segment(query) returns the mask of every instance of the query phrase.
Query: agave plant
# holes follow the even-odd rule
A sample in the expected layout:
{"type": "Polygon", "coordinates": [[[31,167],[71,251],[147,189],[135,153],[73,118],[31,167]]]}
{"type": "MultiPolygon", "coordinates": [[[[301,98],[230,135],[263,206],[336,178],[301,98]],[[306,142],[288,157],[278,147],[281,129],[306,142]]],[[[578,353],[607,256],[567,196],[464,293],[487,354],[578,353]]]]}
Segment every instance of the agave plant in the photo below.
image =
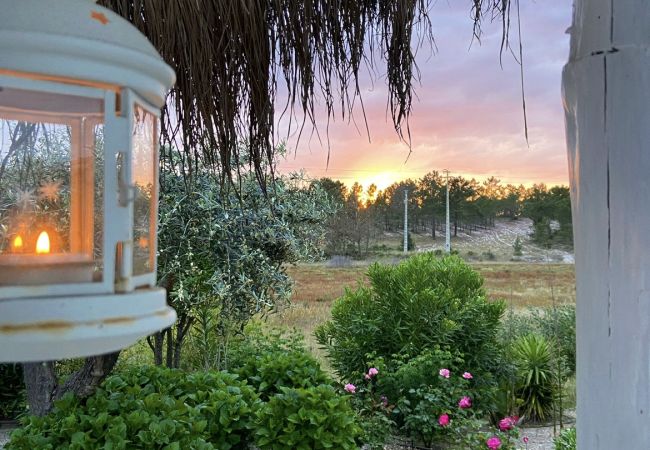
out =
{"type": "Polygon", "coordinates": [[[545,421],[553,411],[555,395],[557,390],[553,368],[553,358],[551,345],[544,337],[536,334],[529,334],[516,341],[513,347],[513,354],[515,361],[517,376],[517,382],[515,393],[520,403],[520,414],[528,420],[535,421],[545,421]]]}

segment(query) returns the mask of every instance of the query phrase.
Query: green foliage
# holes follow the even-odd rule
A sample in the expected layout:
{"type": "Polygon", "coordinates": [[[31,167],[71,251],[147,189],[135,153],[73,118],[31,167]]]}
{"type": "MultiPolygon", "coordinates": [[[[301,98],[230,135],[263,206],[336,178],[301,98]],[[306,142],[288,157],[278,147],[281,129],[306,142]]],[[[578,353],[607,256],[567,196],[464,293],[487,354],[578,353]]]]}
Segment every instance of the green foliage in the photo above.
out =
{"type": "Polygon", "coordinates": [[[361,431],[361,435],[359,439],[366,449],[373,450],[383,450],[386,444],[393,433],[395,423],[387,416],[386,412],[375,409],[359,416],[357,421],[361,431]]]}
{"type": "Polygon", "coordinates": [[[215,372],[200,372],[189,375],[180,371],[147,366],[109,377],[97,391],[83,403],[70,395],[57,402],[52,413],[44,418],[28,417],[22,420],[23,426],[12,434],[7,450],[55,449],[100,449],[104,448],[123,449],[239,449],[246,448],[253,424],[253,416],[259,406],[259,401],[253,389],[230,374],[215,372]]]}
{"type": "Polygon", "coordinates": [[[25,411],[25,388],[23,380],[23,375],[22,366],[18,364],[0,364],[0,420],[14,419],[25,411]]]}
{"type": "Polygon", "coordinates": [[[470,429],[476,430],[483,424],[477,419],[480,417],[474,407],[463,409],[458,406],[459,399],[469,395],[469,388],[470,380],[463,380],[458,373],[448,379],[432,374],[430,383],[419,388],[409,390],[406,396],[399,399],[395,411],[403,416],[404,430],[411,436],[421,441],[429,448],[433,442],[440,443],[444,442],[453,443],[458,442],[459,438],[470,429]],[[442,414],[447,414],[451,422],[450,426],[440,426],[439,419],[442,414]]]}
{"type": "Polygon", "coordinates": [[[415,240],[411,232],[408,232],[407,235],[407,250],[410,251],[415,251],[416,249],[416,247],[415,240]]]}
{"type": "Polygon", "coordinates": [[[532,319],[536,327],[545,338],[554,345],[566,362],[569,370],[569,374],[574,374],[576,367],[576,310],[574,305],[563,305],[558,307],[551,307],[547,308],[542,311],[533,311],[532,315],[532,319]]]}
{"type": "Polygon", "coordinates": [[[335,209],[324,190],[315,185],[311,186],[300,174],[276,178],[272,189],[264,193],[244,162],[240,162],[237,168],[236,190],[232,185],[223,186],[214,170],[199,165],[190,178],[181,176],[173,164],[165,164],[161,169],[161,183],[158,244],[158,278],[168,292],[168,299],[179,315],[174,334],[166,333],[163,338],[175,340],[166,347],[161,339],[155,340],[155,352],[159,358],[164,348],[174,349],[173,367],[180,367],[180,350],[187,334],[202,335],[203,355],[198,367],[211,367],[217,364],[225,350],[222,346],[254,316],[275,310],[277,306],[287,302],[291,294],[292,282],[286,271],[288,264],[320,257],[326,221],[335,209]],[[197,332],[190,332],[190,325],[197,320],[202,328],[197,332]]]}
{"type": "Polygon", "coordinates": [[[554,450],[577,450],[577,441],[576,428],[567,428],[562,430],[558,437],[554,441],[554,450]]]}
{"type": "Polygon", "coordinates": [[[404,354],[414,357],[423,352],[436,349],[448,350],[462,355],[466,369],[477,372],[496,372],[500,351],[496,338],[497,326],[506,306],[502,301],[491,302],[487,300],[481,276],[458,257],[437,258],[431,254],[415,255],[396,266],[374,264],[368,269],[369,287],[360,286],[355,290],[348,290],[332,307],[332,319],[316,329],[316,337],[328,353],[337,372],[345,379],[353,379],[365,371],[372,356],[383,358],[389,365],[395,355],[404,354]]]}
{"type": "Polygon", "coordinates": [[[356,417],[347,398],[338,395],[331,386],[319,386],[305,389],[293,389],[284,387],[258,410],[256,418],[255,444],[262,450],[313,450],[333,448],[343,450],[357,450],[356,439],[360,434],[360,429],[356,423],[356,417]]]}
{"type": "Polygon", "coordinates": [[[534,231],[532,237],[534,242],[547,247],[556,246],[573,247],[573,237],[570,193],[568,187],[558,186],[548,189],[543,185],[537,185],[532,188],[523,204],[523,215],[532,219],[534,231]]]}
{"type": "Polygon", "coordinates": [[[554,407],[554,400],[557,393],[556,377],[554,373],[554,368],[551,347],[547,340],[542,336],[531,334],[519,339],[512,348],[517,374],[516,395],[520,403],[519,411],[526,419],[534,421],[543,421],[549,417],[554,407]]]}
{"type": "Polygon", "coordinates": [[[325,193],[315,188],[308,190],[301,189],[298,180],[279,177],[266,198],[252,175],[242,175],[240,193],[224,190],[211,173],[201,172],[194,175],[192,182],[188,187],[186,180],[169,170],[162,170],[161,185],[158,271],[160,280],[171,283],[170,299],[176,310],[193,312],[198,305],[207,304],[218,309],[222,318],[244,324],[253,314],[272,309],[279,302],[287,299],[291,291],[291,281],[285,271],[284,264],[291,263],[317,255],[323,231],[322,224],[329,212],[325,193]]]}
{"type": "Polygon", "coordinates": [[[516,256],[522,256],[523,254],[523,246],[521,240],[519,236],[518,235],[515,241],[514,240],[513,249],[513,255],[516,256]]]}
{"type": "Polygon", "coordinates": [[[500,328],[500,339],[507,347],[511,347],[518,339],[532,333],[544,336],[553,347],[553,351],[559,353],[566,363],[569,375],[575,374],[576,354],[576,322],[575,317],[576,311],[574,305],[562,305],[557,307],[531,308],[524,314],[515,314],[511,309],[505,317],[500,328]]]}
{"type": "Polygon", "coordinates": [[[483,258],[489,261],[494,261],[496,260],[496,256],[493,252],[488,250],[488,251],[483,252],[482,255],[483,258]]]}
{"type": "Polygon", "coordinates": [[[270,328],[263,326],[260,322],[254,321],[245,328],[244,333],[236,336],[229,344],[228,361],[228,366],[224,369],[235,371],[249,363],[251,357],[268,354],[281,354],[295,352],[307,352],[304,342],[304,337],[299,331],[280,328],[270,328]]]}
{"type": "Polygon", "coordinates": [[[322,369],[317,361],[305,351],[298,350],[287,352],[267,352],[260,355],[251,355],[245,363],[239,368],[234,371],[255,388],[264,401],[280,392],[281,387],[307,388],[325,384],[329,384],[333,382],[322,369]]]}

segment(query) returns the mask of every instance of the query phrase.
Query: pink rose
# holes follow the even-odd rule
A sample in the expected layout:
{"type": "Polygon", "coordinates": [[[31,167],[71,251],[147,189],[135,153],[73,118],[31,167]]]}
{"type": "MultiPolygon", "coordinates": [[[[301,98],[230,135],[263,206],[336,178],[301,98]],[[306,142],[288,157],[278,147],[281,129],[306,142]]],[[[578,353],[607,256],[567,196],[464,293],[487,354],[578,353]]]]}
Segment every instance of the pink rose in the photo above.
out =
{"type": "Polygon", "coordinates": [[[345,385],[344,390],[349,393],[353,394],[356,393],[356,386],[350,383],[349,383],[345,385]]]}
{"type": "Polygon", "coordinates": [[[445,378],[449,378],[450,376],[450,372],[448,369],[444,368],[439,370],[439,375],[445,378]]]}
{"type": "Polygon", "coordinates": [[[465,396],[459,400],[458,405],[461,409],[467,409],[471,407],[472,405],[471,397],[465,396]]]}
{"type": "Polygon", "coordinates": [[[377,368],[372,367],[372,368],[369,369],[368,374],[371,378],[377,375],[379,372],[377,368]]]}
{"type": "Polygon", "coordinates": [[[369,374],[365,374],[364,377],[366,380],[370,380],[371,378],[371,376],[369,374]]]}
{"type": "Polygon", "coordinates": [[[529,441],[529,440],[528,436],[524,436],[522,439],[522,440],[526,445],[529,441]]]}
{"type": "Polygon", "coordinates": [[[511,416],[509,417],[504,418],[499,422],[498,426],[501,431],[508,431],[514,428],[518,420],[518,416],[511,416]]]}
{"type": "Polygon", "coordinates": [[[473,379],[473,378],[472,374],[468,372],[464,372],[462,375],[463,378],[469,380],[469,379],[473,379]]]}
{"type": "Polygon", "coordinates": [[[501,441],[497,436],[493,436],[487,440],[486,443],[489,449],[491,450],[495,450],[500,448],[501,446],[501,441]]]}
{"type": "Polygon", "coordinates": [[[439,416],[438,422],[440,426],[445,427],[449,425],[450,421],[449,415],[447,414],[443,414],[439,416]]]}

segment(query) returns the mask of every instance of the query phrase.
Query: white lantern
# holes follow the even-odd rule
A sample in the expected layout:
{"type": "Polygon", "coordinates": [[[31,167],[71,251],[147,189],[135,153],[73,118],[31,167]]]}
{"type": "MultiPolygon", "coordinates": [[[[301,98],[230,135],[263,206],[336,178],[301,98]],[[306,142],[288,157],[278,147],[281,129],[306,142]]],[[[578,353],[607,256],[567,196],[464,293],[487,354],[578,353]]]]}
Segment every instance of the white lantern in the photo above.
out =
{"type": "Polygon", "coordinates": [[[156,256],[159,111],[175,78],[173,70],[164,63],[153,46],[136,28],[118,15],[87,0],[0,0],[0,361],[38,361],[102,354],[123,348],[143,337],[173,324],[176,314],[166,303],[165,290],[156,287],[156,256]]]}

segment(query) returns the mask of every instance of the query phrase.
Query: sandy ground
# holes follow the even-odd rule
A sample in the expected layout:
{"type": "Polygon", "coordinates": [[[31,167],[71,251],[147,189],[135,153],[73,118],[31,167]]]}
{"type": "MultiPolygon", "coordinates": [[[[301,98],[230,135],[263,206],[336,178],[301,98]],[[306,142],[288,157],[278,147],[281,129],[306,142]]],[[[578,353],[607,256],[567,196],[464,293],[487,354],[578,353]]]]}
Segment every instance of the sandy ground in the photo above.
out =
{"type": "MultiPolygon", "coordinates": [[[[476,230],[471,233],[459,232],[457,238],[452,239],[452,247],[456,249],[463,254],[470,250],[478,254],[482,251],[490,251],[496,255],[499,260],[512,258],[514,241],[519,238],[523,248],[523,255],[517,259],[523,262],[553,262],[574,263],[573,253],[558,249],[543,249],[531,243],[532,225],[532,220],[523,217],[517,220],[497,220],[494,227],[483,230],[476,230]]],[[[444,248],[444,239],[440,239],[434,244],[418,245],[418,251],[429,251],[444,248]]]]}
{"type": "Polygon", "coordinates": [[[4,444],[6,444],[8,440],[8,434],[9,432],[5,430],[0,430],[0,449],[4,448],[4,444]]]}

